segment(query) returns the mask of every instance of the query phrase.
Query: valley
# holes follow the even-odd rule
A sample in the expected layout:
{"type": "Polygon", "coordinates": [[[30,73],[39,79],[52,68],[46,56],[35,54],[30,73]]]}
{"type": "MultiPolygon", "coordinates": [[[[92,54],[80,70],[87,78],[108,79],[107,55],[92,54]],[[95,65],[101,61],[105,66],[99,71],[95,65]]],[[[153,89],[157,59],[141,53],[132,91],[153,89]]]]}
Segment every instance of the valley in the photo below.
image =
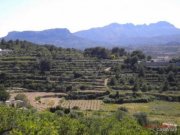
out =
{"type": "Polygon", "coordinates": [[[0,135],[180,135],[180,19],[178,19],[178,13],[180,13],[180,0],[69,0],[0,0],[0,135]]]}
{"type": "MultiPolygon", "coordinates": [[[[126,116],[136,120],[140,117],[146,117],[142,120],[147,120],[147,124],[156,123],[156,125],[165,123],[180,124],[179,113],[180,108],[179,104],[180,100],[180,71],[178,55],[174,56],[170,61],[156,61],[150,56],[145,55],[142,51],[138,50],[127,52],[125,49],[116,47],[111,49],[101,47],[89,48],[85,49],[84,51],[75,49],[56,47],[52,45],[38,45],[30,42],[17,40],[13,41],[0,40],[0,48],[4,51],[1,55],[0,60],[0,77],[1,91],[6,91],[11,96],[4,101],[3,94],[1,96],[6,106],[11,107],[18,110],[21,109],[28,111],[35,110],[35,115],[44,112],[53,113],[49,115],[57,115],[57,116],[77,118],[77,120],[83,122],[79,119],[93,118],[94,119],[101,118],[101,120],[105,118],[109,119],[117,113],[121,113],[117,117],[124,117],[126,116]]],[[[140,123],[141,127],[146,125],[140,123]]]]}

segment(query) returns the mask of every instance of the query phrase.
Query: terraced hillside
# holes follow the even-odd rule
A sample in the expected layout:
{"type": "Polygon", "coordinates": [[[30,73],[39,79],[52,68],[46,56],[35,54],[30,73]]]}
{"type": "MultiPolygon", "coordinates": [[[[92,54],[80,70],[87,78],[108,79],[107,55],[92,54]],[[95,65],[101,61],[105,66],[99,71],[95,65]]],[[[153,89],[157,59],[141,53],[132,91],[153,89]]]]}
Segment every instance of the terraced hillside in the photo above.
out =
{"type": "MultiPolygon", "coordinates": [[[[112,67],[122,62],[122,60],[101,60],[94,58],[84,56],[83,52],[73,49],[69,49],[57,48],[53,46],[38,46],[28,42],[24,41],[15,41],[1,41],[0,48],[11,50],[0,57],[0,80],[2,84],[6,87],[20,87],[29,89],[29,91],[42,91],[66,92],[72,92],[74,96],[77,94],[78,96],[84,98],[84,94],[94,99],[97,96],[101,96],[108,93],[108,89],[105,84],[105,80],[110,76],[106,70],[107,68],[112,67]]],[[[77,98],[76,96],[73,98],[77,98]]]]}
{"type": "Polygon", "coordinates": [[[179,101],[180,79],[180,68],[177,66],[178,60],[172,63],[166,62],[163,67],[163,63],[158,65],[158,63],[150,62],[150,56],[146,56],[140,51],[134,51],[128,54],[124,49],[118,48],[114,48],[111,50],[99,47],[86,49],[83,51],[72,49],[68,49],[58,48],[54,46],[48,45],[41,46],[24,41],[8,41],[2,40],[0,43],[0,47],[3,51],[0,58],[0,83],[7,87],[16,87],[25,88],[29,91],[50,92],[62,92],[68,94],[67,99],[102,99],[106,102],[120,103],[129,102],[147,102],[152,100],[156,97],[173,101],[179,101]],[[168,93],[174,93],[174,95],[169,97],[168,93]],[[165,98],[161,93],[165,93],[165,98]]]}
{"type": "Polygon", "coordinates": [[[172,101],[180,101],[180,66],[178,65],[179,61],[163,62],[152,62],[145,60],[145,56],[142,52],[138,51],[135,52],[134,52],[125,59],[124,63],[115,67],[111,68],[111,73],[115,75],[108,79],[110,80],[109,81],[108,85],[112,90],[112,94],[108,96],[105,100],[107,102],[123,103],[134,102],[148,102],[153,100],[156,99],[172,101]],[[132,56],[134,55],[133,53],[136,53],[136,56],[132,56]]]}

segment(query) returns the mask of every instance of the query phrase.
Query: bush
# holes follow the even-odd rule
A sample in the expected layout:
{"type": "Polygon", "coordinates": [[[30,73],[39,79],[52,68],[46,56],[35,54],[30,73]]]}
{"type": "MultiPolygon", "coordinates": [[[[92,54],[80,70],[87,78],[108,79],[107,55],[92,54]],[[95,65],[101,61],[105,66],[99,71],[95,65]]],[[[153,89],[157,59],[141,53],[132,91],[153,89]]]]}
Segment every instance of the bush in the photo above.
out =
{"type": "Polygon", "coordinates": [[[69,108],[64,108],[64,112],[65,114],[69,114],[71,111],[71,109],[69,108]]]}
{"type": "Polygon", "coordinates": [[[148,90],[148,86],[145,84],[144,83],[141,89],[144,93],[145,92],[148,90]]]}
{"type": "Polygon", "coordinates": [[[39,96],[37,97],[35,97],[36,102],[37,101],[40,101],[41,97],[39,96]]]}
{"type": "Polygon", "coordinates": [[[83,113],[82,112],[72,111],[67,115],[70,116],[72,118],[76,118],[76,119],[80,117],[83,117],[83,113]]]}
{"type": "Polygon", "coordinates": [[[115,100],[111,98],[107,97],[106,96],[103,100],[104,103],[115,103],[115,100]]]}
{"type": "Polygon", "coordinates": [[[0,90],[0,101],[4,101],[8,100],[10,96],[8,92],[4,90],[5,89],[1,87],[0,90]]]}
{"type": "Polygon", "coordinates": [[[115,115],[116,119],[120,121],[121,120],[123,119],[125,115],[126,115],[124,111],[118,110],[115,112],[115,115]]]}
{"type": "Polygon", "coordinates": [[[83,90],[87,89],[87,86],[82,85],[81,87],[80,85],[80,89],[83,90]]]}
{"type": "Polygon", "coordinates": [[[162,90],[165,91],[169,90],[169,84],[166,80],[163,85],[162,90]]]}
{"type": "Polygon", "coordinates": [[[83,76],[81,73],[76,72],[72,73],[74,74],[74,78],[79,78],[83,76]]]}
{"type": "Polygon", "coordinates": [[[51,61],[48,59],[44,58],[45,59],[41,59],[39,62],[39,68],[42,73],[44,73],[46,71],[50,71],[51,67],[51,61]]]}
{"type": "Polygon", "coordinates": [[[125,107],[121,107],[117,109],[123,111],[125,112],[128,112],[128,109],[125,107]]]}
{"type": "Polygon", "coordinates": [[[15,96],[15,100],[19,100],[23,101],[23,105],[18,106],[20,107],[24,107],[22,106],[29,108],[30,106],[29,100],[27,98],[25,94],[18,94],[15,96]]]}
{"type": "Polygon", "coordinates": [[[77,106],[75,106],[71,109],[75,110],[79,110],[80,108],[77,106]]]}
{"type": "Polygon", "coordinates": [[[136,82],[134,85],[133,90],[132,88],[133,92],[137,92],[139,89],[139,84],[136,82]]]}
{"type": "Polygon", "coordinates": [[[117,85],[117,79],[114,77],[110,80],[109,85],[113,86],[116,85],[117,85]]]}
{"type": "Polygon", "coordinates": [[[136,119],[140,125],[145,126],[149,123],[149,121],[147,117],[147,114],[143,112],[138,112],[140,113],[137,113],[133,115],[136,119]]]}
{"type": "Polygon", "coordinates": [[[67,93],[69,91],[72,91],[73,87],[71,86],[67,86],[66,89],[67,93]]]}
{"type": "Polygon", "coordinates": [[[55,114],[59,116],[64,116],[64,112],[62,110],[58,110],[54,112],[56,113],[55,114]]]}

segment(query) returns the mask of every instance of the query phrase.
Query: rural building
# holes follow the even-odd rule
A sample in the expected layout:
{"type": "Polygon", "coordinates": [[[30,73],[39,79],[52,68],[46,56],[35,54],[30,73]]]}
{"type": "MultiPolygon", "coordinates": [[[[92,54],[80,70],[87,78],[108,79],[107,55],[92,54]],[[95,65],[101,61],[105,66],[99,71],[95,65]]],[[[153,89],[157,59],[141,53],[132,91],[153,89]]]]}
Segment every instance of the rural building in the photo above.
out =
{"type": "Polygon", "coordinates": [[[24,101],[20,100],[8,100],[4,103],[8,106],[21,107],[25,106],[24,105],[24,101]]]}
{"type": "Polygon", "coordinates": [[[151,62],[149,61],[144,63],[145,67],[153,68],[166,67],[167,67],[172,64],[172,65],[179,66],[180,66],[180,62],[173,63],[167,62],[151,62]]]}
{"type": "Polygon", "coordinates": [[[166,67],[170,65],[170,63],[168,62],[145,62],[144,64],[146,67],[153,68],[166,67]]]}
{"type": "Polygon", "coordinates": [[[1,49],[0,47],[0,55],[8,54],[9,53],[13,51],[11,50],[5,49],[1,49]]]}

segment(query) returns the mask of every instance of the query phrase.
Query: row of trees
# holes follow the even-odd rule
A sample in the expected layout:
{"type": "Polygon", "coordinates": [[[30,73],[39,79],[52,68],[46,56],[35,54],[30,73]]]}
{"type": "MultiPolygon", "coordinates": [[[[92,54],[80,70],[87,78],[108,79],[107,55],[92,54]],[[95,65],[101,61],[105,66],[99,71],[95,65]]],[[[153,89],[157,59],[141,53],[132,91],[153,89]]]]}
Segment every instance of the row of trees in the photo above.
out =
{"type": "Polygon", "coordinates": [[[100,59],[110,59],[117,58],[127,55],[127,51],[126,53],[125,49],[116,47],[111,49],[109,49],[101,47],[96,47],[94,48],[88,48],[84,50],[84,54],[85,56],[96,57],[100,59]]]}

